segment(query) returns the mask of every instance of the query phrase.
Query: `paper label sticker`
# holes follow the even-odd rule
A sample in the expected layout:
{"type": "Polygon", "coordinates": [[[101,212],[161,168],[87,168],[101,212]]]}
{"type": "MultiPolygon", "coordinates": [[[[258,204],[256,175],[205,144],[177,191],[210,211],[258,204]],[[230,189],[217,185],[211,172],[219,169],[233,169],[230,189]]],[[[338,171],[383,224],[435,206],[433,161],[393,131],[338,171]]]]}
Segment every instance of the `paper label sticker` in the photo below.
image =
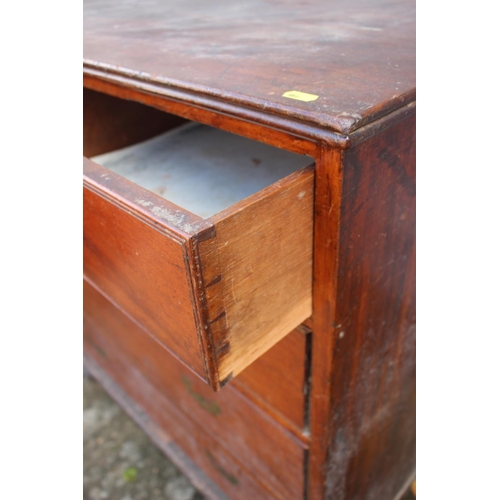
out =
{"type": "Polygon", "coordinates": [[[287,91],[281,96],[284,97],[302,101],[307,102],[315,101],[320,96],[316,95],[307,93],[294,90],[290,91],[287,91]]]}

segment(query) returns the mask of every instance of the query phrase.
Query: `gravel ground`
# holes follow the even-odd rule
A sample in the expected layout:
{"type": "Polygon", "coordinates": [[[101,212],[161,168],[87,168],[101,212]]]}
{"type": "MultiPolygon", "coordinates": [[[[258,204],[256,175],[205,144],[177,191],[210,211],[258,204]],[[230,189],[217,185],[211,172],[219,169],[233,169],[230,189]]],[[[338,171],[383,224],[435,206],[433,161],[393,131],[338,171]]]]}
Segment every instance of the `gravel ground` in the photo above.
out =
{"type": "MultiPolygon", "coordinates": [[[[84,449],[83,500],[202,500],[206,498],[194,488],[189,481],[163,453],[151,442],[149,438],[107,394],[93,379],[84,375],[83,386],[83,429],[84,449]]],[[[416,500],[409,491],[402,500],[416,500]]]]}

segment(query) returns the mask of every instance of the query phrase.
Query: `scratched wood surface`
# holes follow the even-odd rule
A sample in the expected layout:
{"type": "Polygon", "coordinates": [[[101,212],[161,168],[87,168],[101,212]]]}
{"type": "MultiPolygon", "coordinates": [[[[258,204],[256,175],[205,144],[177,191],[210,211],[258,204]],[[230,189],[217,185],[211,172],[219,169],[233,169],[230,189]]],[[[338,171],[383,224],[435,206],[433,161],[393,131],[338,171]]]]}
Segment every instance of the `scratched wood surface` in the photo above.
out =
{"type": "Polygon", "coordinates": [[[205,124],[267,144],[282,148],[292,152],[314,156],[317,139],[331,141],[346,148],[347,141],[346,137],[333,132],[275,116],[271,120],[260,112],[222,101],[216,101],[194,94],[188,94],[184,92],[177,92],[173,98],[155,94],[153,89],[140,89],[136,87],[128,87],[126,82],[106,79],[91,75],[85,70],[83,81],[85,89],[92,89],[108,96],[121,99],[125,101],[130,100],[193,121],[205,124]],[[262,123],[264,127],[254,127],[253,123],[262,123]],[[192,100],[197,102],[193,105],[185,105],[192,100]]]}
{"type": "Polygon", "coordinates": [[[262,0],[246,0],[236,3],[226,0],[209,5],[199,0],[185,0],[136,2],[132,0],[84,0],[84,72],[112,79],[121,78],[124,86],[148,85],[151,92],[166,95],[180,89],[234,103],[257,110],[269,116],[284,116],[343,133],[347,133],[415,99],[415,5],[413,0],[339,0],[333,4],[325,0],[314,2],[269,2],[262,0]],[[315,101],[307,102],[284,98],[282,94],[293,89],[319,96],[315,101]]]}
{"type": "Polygon", "coordinates": [[[101,349],[97,344],[93,344],[84,337],[84,364],[90,372],[111,396],[117,401],[154,441],[159,448],[175,463],[208,500],[229,500],[235,498],[243,500],[277,500],[275,496],[246,471],[233,456],[229,455],[216,439],[204,431],[200,424],[184,414],[124,358],[120,357],[120,352],[115,352],[110,363],[102,359],[99,353],[101,349]]]}
{"type": "MultiPolygon", "coordinates": [[[[107,199],[104,192],[92,190],[92,174],[111,189],[115,195],[120,192],[120,180],[117,175],[114,183],[105,170],[93,165],[90,161],[85,161],[88,183],[84,191],[84,275],[97,286],[120,307],[128,312],[153,335],[202,377],[206,376],[206,369],[197,337],[196,316],[193,306],[190,278],[185,266],[189,235],[174,234],[169,227],[154,228],[151,224],[145,224],[141,218],[126,211],[112,200],[107,199]]],[[[137,199],[147,200],[142,193],[137,193],[137,199]]],[[[170,214],[176,214],[167,207],[163,207],[170,214]]]]}

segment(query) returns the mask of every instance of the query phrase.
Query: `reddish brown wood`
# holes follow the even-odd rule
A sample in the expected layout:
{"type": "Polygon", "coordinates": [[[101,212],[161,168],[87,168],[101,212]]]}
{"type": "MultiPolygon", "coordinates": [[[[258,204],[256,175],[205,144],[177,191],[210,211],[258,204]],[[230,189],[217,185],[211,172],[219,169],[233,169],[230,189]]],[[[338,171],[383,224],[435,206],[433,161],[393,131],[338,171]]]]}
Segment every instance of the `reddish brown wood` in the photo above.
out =
{"type": "MultiPolygon", "coordinates": [[[[121,313],[86,281],[84,287],[85,317],[85,338],[93,353],[99,355],[97,361],[114,374],[118,374],[122,385],[131,387],[127,374],[140,373],[143,381],[137,391],[144,385],[151,385],[182,413],[203,425],[204,432],[211,436],[230,454],[279,497],[284,498],[300,498],[303,487],[303,477],[304,445],[284,429],[270,419],[231,385],[216,394],[179,363],[164,349],[132,321],[121,313]],[[286,462],[287,468],[281,465],[286,462]]],[[[152,414],[156,411],[155,402],[145,398],[143,405],[152,414]]],[[[197,439],[195,434],[191,439],[197,439]]]]}
{"type": "Polygon", "coordinates": [[[177,116],[162,112],[154,108],[142,105],[136,102],[120,99],[84,88],[83,93],[83,154],[88,157],[95,156],[107,152],[122,148],[147,139],[181,124],[186,121],[177,116]]]}
{"type": "MultiPolygon", "coordinates": [[[[172,214],[177,212],[165,201],[160,205],[156,203],[158,197],[152,194],[147,198],[143,189],[131,187],[129,182],[113,173],[86,161],[87,187],[84,191],[84,274],[122,309],[129,312],[146,330],[174,353],[200,376],[207,379],[207,368],[201,354],[200,341],[197,336],[197,319],[194,312],[194,301],[190,278],[185,262],[188,258],[189,235],[173,231],[174,227],[163,224],[158,220],[158,227],[152,227],[152,221],[139,212],[132,214],[130,205],[122,207],[117,204],[118,195],[125,193],[131,200],[141,200],[172,214]],[[97,190],[98,185],[92,182],[97,178],[115,195],[108,200],[103,190],[97,190]]],[[[197,227],[209,229],[210,225],[201,219],[192,221],[197,227]]]]}
{"type": "Polygon", "coordinates": [[[311,371],[311,394],[310,411],[311,443],[308,474],[308,491],[310,500],[319,500],[324,498],[327,472],[325,466],[329,453],[330,415],[334,408],[334,403],[331,398],[331,387],[333,382],[332,369],[334,347],[333,324],[336,305],[340,222],[340,208],[342,192],[343,166],[343,152],[323,145],[316,163],[315,205],[313,307],[313,329],[311,371]]]}
{"type": "MultiPolygon", "coordinates": [[[[87,354],[84,354],[84,366],[88,371],[142,429],[159,448],[162,452],[166,454],[189,479],[198,490],[203,491],[204,496],[210,500],[224,500],[228,498],[220,488],[206,475],[201,471],[205,468],[201,456],[196,464],[186,453],[184,449],[188,449],[191,456],[196,457],[198,453],[192,451],[192,440],[186,440],[182,424],[175,427],[171,433],[167,433],[164,427],[160,427],[160,423],[151,419],[142,407],[138,405],[108,373],[105,369],[93,360],[98,357],[99,351],[97,346],[90,344],[84,338],[84,345],[87,354]],[[177,443],[182,443],[181,447],[177,443]]],[[[167,408],[166,417],[171,420],[170,412],[174,413],[173,420],[177,414],[174,407],[166,403],[167,408]]],[[[216,448],[218,456],[222,451],[212,439],[209,444],[204,444],[207,449],[216,448]]],[[[246,483],[243,489],[253,492],[254,486],[250,480],[250,486],[246,483]]],[[[248,478],[243,477],[241,483],[248,478]]]]}

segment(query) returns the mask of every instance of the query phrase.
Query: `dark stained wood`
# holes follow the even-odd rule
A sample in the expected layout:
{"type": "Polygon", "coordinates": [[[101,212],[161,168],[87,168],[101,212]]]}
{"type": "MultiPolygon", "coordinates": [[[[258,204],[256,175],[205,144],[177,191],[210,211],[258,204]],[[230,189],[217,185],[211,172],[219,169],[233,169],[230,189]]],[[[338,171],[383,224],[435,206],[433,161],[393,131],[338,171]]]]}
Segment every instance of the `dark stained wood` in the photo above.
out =
{"type": "Polygon", "coordinates": [[[389,114],[391,115],[386,115],[370,123],[349,135],[349,142],[351,148],[386,130],[409,117],[414,115],[416,110],[416,102],[413,101],[389,114]]]}
{"type": "Polygon", "coordinates": [[[125,147],[157,135],[183,123],[185,120],[177,116],[162,112],[154,108],[130,101],[121,99],[83,88],[83,155],[90,157],[125,147]]]}
{"type": "MultiPolygon", "coordinates": [[[[210,500],[227,500],[228,498],[220,488],[202,472],[203,466],[197,466],[184,450],[190,446],[193,440],[185,440],[185,435],[181,430],[183,425],[174,428],[172,433],[167,433],[165,428],[160,427],[159,423],[152,420],[138,404],[113,379],[106,370],[93,359],[102,355],[97,345],[93,345],[84,338],[84,367],[143,430],[161,451],[171,459],[183,472],[197,489],[203,492],[204,496],[210,500]],[[182,448],[177,444],[182,442],[182,448]]],[[[177,413],[174,407],[164,401],[168,409],[174,414],[174,420],[177,413]]],[[[219,451],[216,443],[211,440],[210,444],[206,444],[207,449],[214,447],[219,451]]],[[[196,452],[189,455],[198,456],[196,452]]],[[[167,418],[169,413],[167,410],[167,418]]]]}
{"type": "MultiPolygon", "coordinates": [[[[99,356],[98,361],[113,373],[119,373],[121,384],[130,385],[135,377],[132,372],[138,372],[144,380],[136,390],[140,392],[143,385],[151,385],[182,413],[203,425],[204,432],[213,438],[228,452],[280,498],[302,498],[296,493],[302,491],[303,485],[302,472],[305,446],[282,427],[267,417],[263,411],[255,406],[237,390],[230,385],[217,393],[213,391],[179,363],[163,348],[136,324],[118,310],[87,282],[84,282],[85,334],[86,341],[99,356]],[[281,465],[286,462],[287,468],[281,465]]],[[[149,414],[154,414],[156,401],[145,398],[142,405],[149,414]]],[[[191,439],[197,439],[195,434],[191,439]]]]}
{"type": "MultiPolygon", "coordinates": [[[[317,384],[314,370],[317,351],[313,352],[313,398],[323,394],[330,398],[330,419],[326,421],[320,407],[313,416],[317,425],[321,420],[326,427],[322,436],[311,436],[329,447],[325,465],[326,479],[324,497],[342,500],[381,500],[394,498],[414,472],[415,460],[415,116],[408,118],[355,148],[345,153],[341,208],[337,275],[321,277],[317,287],[323,287],[328,280],[337,279],[337,293],[328,307],[321,303],[314,313],[314,319],[328,334],[324,344],[333,349],[330,356],[319,358],[324,370],[329,370],[330,390],[317,384]]],[[[321,498],[321,492],[316,488],[311,498],[321,498]]]]}
{"type": "Polygon", "coordinates": [[[333,4],[329,1],[276,3],[250,0],[238,2],[238,9],[228,0],[209,6],[198,0],[151,1],[146,3],[137,3],[130,0],[85,0],[84,5],[84,49],[85,71],[100,71],[110,78],[128,78],[127,86],[146,84],[155,87],[155,93],[168,97],[179,89],[257,110],[270,118],[282,116],[342,133],[349,133],[378,117],[388,113],[415,99],[415,5],[413,1],[389,0],[340,0],[333,4]],[[282,97],[283,92],[296,90],[320,96],[314,102],[303,102],[282,97]]]}

